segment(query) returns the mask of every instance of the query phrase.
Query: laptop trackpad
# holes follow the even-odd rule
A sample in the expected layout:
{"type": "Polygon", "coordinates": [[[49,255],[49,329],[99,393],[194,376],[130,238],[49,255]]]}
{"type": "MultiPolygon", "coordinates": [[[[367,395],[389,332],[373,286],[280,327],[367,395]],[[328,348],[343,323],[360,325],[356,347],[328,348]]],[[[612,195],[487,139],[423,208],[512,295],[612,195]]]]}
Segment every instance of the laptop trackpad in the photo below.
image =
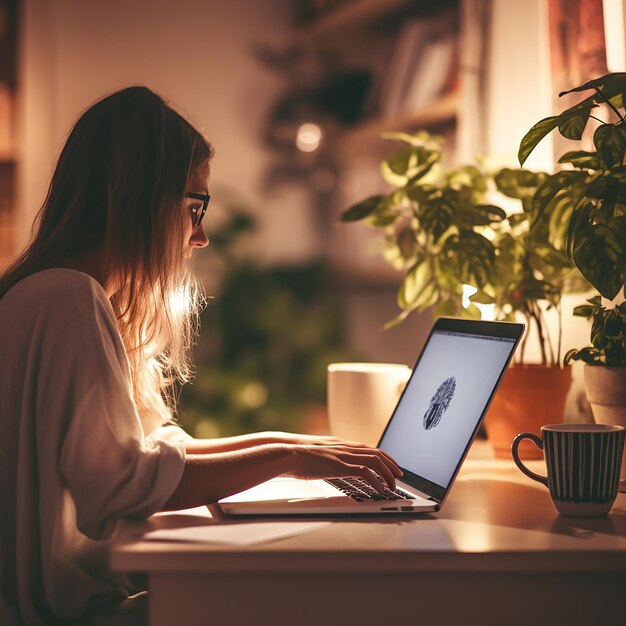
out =
{"type": "Polygon", "coordinates": [[[279,477],[270,480],[245,491],[223,499],[221,502],[237,502],[256,501],[302,499],[313,498],[321,498],[340,495],[334,488],[322,480],[302,480],[294,478],[284,477],[279,477]]]}

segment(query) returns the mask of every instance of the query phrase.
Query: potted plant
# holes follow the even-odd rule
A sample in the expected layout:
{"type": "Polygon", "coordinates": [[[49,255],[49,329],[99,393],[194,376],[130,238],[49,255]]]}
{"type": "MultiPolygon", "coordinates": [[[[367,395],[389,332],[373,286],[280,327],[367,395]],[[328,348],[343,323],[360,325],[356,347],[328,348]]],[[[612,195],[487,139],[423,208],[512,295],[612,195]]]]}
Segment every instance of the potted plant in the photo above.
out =
{"type": "MultiPolygon", "coordinates": [[[[626,133],[624,102],[626,90],[626,73],[606,75],[563,93],[593,91],[591,95],[558,115],[543,119],[532,127],[520,143],[519,158],[521,165],[543,137],[556,128],[565,138],[580,141],[591,117],[596,124],[592,139],[593,149],[565,152],[558,161],[568,168],[549,176],[537,191],[533,200],[535,216],[543,218],[548,214],[550,222],[549,238],[554,247],[565,254],[571,266],[577,268],[599,294],[575,309],[574,313],[592,320],[591,335],[592,346],[567,352],[566,361],[580,360],[585,363],[585,381],[586,393],[596,421],[626,425],[626,304],[614,302],[624,295],[626,276],[626,133]],[[603,121],[596,113],[603,110],[611,121],[603,121]],[[602,307],[602,297],[607,305],[602,307]]],[[[626,473],[626,462],[621,476],[626,473]]]]}
{"type": "MultiPolygon", "coordinates": [[[[454,315],[480,319],[480,305],[492,305],[494,320],[511,320],[521,314],[536,336],[540,347],[541,364],[533,367],[526,362],[527,334],[514,366],[507,374],[486,420],[487,431],[498,456],[508,456],[512,437],[522,430],[538,431],[546,419],[561,421],[571,377],[570,370],[560,368],[560,326],[555,337],[550,336],[545,314],[552,309],[560,320],[561,293],[581,287],[580,275],[569,265],[564,254],[552,245],[548,236],[550,228],[548,213],[533,220],[532,199],[548,177],[546,173],[507,169],[488,173],[482,165],[468,165],[446,172],[442,166],[442,140],[424,132],[414,134],[390,133],[384,136],[405,143],[381,164],[383,177],[393,188],[389,194],[370,197],[347,209],[340,218],[345,222],[365,220],[368,225],[383,230],[386,242],[385,259],[404,274],[397,298],[401,312],[389,325],[399,323],[412,312],[432,307],[435,316],[454,315]],[[515,206],[506,210],[489,201],[498,193],[515,206]],[[538,416],[537,424],[528,424],[528,417],[538,416]],[[546,416],[546,406],[555,411],[553,417],[546,416]],[[464,296],[468,289],[475,292],[468,298],[464,296]]],[[[534,453],[529,448],[526,458],[534,453]]]]}

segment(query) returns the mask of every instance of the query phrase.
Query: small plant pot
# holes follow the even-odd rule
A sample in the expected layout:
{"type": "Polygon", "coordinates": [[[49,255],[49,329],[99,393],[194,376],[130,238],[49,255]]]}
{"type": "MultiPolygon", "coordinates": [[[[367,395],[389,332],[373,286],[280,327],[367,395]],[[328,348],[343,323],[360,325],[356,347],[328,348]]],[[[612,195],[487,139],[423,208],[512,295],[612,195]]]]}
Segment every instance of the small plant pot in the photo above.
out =
{"type": "MultiPolygon", "coordinates": [[[[514,365],[507,370],[485,418],[485,426],[489,440],[497,458],[511,458],[511,445],[515,436],[523,432],[530,432],[541,437],[541,426],[562,422],[567,395],[572,381],[571,367],[563,369],[557,366],[529,365],[514,365]]],[[[520,458],[528,460],[544,458],[542,452],[531,444],[526,444],[518,449],[520,458]]]]}
{"type": "MultiPolygon", "coordinates": [[[[626,426],[626,367],[612,367],[597,365],[585,365],[584,372],[585,389],[587,400],[589,401],[595,422],[601,424],[610,424],[626,426]]],[[[626,492],[626,455],[623,455],[622,460],[619,491],[626,492]]]]}

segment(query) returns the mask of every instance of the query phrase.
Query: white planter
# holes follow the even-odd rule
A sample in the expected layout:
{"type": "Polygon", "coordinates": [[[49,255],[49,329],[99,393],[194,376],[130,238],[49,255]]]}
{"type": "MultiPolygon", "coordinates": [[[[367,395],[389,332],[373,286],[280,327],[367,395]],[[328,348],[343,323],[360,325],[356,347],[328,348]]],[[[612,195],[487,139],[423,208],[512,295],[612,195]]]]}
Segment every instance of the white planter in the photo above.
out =
{"type": "MultiPolygon", "coordinates": [[[[585,365],[584,374],[586,396],[591,406],[595,422],[601,424],[614,424],[626,427],[626,367],[614,367],[585,365]]],[[[619,491],[626,492],[626,449],[622,461],[619,491]]]]}

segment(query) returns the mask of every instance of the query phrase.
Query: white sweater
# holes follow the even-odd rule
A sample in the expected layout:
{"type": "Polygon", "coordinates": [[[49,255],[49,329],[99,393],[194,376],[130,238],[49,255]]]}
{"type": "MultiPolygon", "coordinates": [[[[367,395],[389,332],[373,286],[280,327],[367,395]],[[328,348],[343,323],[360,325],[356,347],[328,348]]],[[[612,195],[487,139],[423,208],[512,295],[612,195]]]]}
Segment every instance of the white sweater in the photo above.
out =
{"type": "Polygon", "coordinates": [[[0,625],[48,626],[71,620],[81,621],[89,615],[103,614],[128,594],[127,579],[110,571],[106,563],[107,542],[118,519],[135,516],[146,517],[161,509],[180,482],[185,460],[182,431],[176,427],[158,428],[150,433],[144,432],[131,393],[129,366],[110,303],[101,286],[87,274],[67,269],[48,269],[21,280],[0,301],[0,625]]]}

